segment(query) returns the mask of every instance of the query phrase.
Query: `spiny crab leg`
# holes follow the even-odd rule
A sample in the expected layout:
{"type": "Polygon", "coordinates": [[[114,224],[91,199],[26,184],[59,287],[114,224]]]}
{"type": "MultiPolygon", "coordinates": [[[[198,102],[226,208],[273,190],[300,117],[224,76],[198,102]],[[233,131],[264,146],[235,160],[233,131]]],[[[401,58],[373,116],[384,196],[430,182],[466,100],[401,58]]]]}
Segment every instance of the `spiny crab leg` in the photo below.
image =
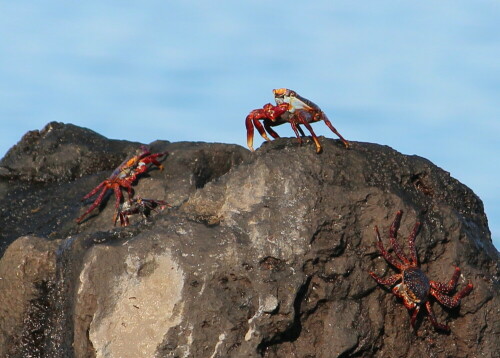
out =
{"type": "Polygon", "coordinates": [[[402,271],[404,269],[404,265],[400,263],[391,255],[386,251],[383,245],[378,228],[376,225],[374,229],[376,234],[377,240],[376,244],[379,250],[382,255],[386,260],[388,262],[395,267],[402,271]]]}
{"type": "Polygon", "coordinates": [[[298,140],[299,144],[302,144],[302,139],[299,133],[298,129],[300,128],[297,124],[292,121],[290,123],[291,127],[295,134],[298,140]]]}
{"type": "Polygon", "coordinates": [[[431,303],[432,302],[428,301],[426,303],[425,301],[425,306],[428,313],[429,318],[434,327],[446,332],[449,332],[450,330],[449,326],[448,326],[444,324],[438,323],[434,313],[432,309],[431,303]]]}
{"type": "Polygon", "coordinates": [[[329,119],[327,117],[324,113],[323,120],[329,129],[340,138],[346,148],[349,148],[350,146],[348,141],[343,138],[343,137],[336,129],[331,123],[329,119]]]}
{"type": "MultiPolygon", "coordinates": [[[[76,222],[79,223],[83,220],[83,218],[87,215],[98,206],[104,197],[108,190],[108,188],[103,185],[99,185],[96,189],[98,188],[102,188],[102,189],[95,201],[92,204],[81,216],[76,219],[76,222]]],[[[87,199],[95,194],[95,191],[93,194],[91,191],[91,193],[87,194],[82,200],[86,200],[87,199]],[[91,194],[93,195],[88,195],[91,194]]]]}
{"type": "MultiPolygon", "coordinates": [[[[116,211],[118,211],[120,206],[121,201],[123,197],[121,190],[122,189],[118,186],[114,186],[113,189],[115,196],[115,207],[116,211]]],[[[129,201],[131,197],[129,192],[129,201]]]]}
{"type": "Polygon", "coordinates": [[[389,234],[390,242],[396,255],[405,265],[409,265],[410,263],[409,259],[406,256],[403,251],[401,247],[398,243],[396,239],[397,239],[397,233],[399,229],[402,215],[402,211],[398,211],[394,220],[390,227],[389,234]]]}
{"type": "Polygon", "coordinates": [[[416,222],[411,233],[410,234],[408,238],[408,242],[411,258],[412,264],[414,265],[418,265],[418,259],[415,244],[415,239],[421,225],[421,223],[420,222],[416,222]]]}
{"type": "MultiPolygon", "coordinates": [[[[280,137],[271,127],[272,124],[273,126],[273,122],[267,119],[264,119],[263,123],[264,123],[265,130],[275,139],[280,137]]],[[[303,133],[302,130],[301,132],[303,133]]],[[[300,131],[300,128],[299,129],[300,131]]]]}
{"type": "MultiPolygon", "coordinates": [[[[310,113],[305,110],[301,109],[297,109],[290,120],[291,125],[292,123],[292,129],[295,122],[294,119],[296,119],[297,120],[299,124],[303,124],[309,131],[315,144],[317,153],[320,153],[322,150],[321,144],[319,142],[318,138],[313,129],[311,125],[309,124],[310,120],[309,120],[311,116],[310,113]]],[[[299,137],[299,142],[301,142],[301,140],[298,135],[297,131],[295,131],[298,139],[299,137]]]]}
{"type": "Polygon", "coordinates": [[[402,279],[402,275],[400,274],[396,274],[389,277],[385,279],[380,277],[374,273],[373,272],[369,272],[369,273],[378,283],[389,286],[390,287],[394,285],[397,282],[402,279]]]}
{"type": "Polygon", "coordinates": [[[466,296],[472,291],[473,287],[474,286],[470,283],[455,295],[456,296],[451,297],[444,294],[432,288],[431,287],[430,294],[433,296],[441,303],[445,306],[449,308],[453,308],[458,306],[459,305],[462,298],[466,296]]]}
{"type": "MultiPolygon", "coordinates": [[[[81,201],[84,201],[95,195],[98,191],[104,188],[106,191],[107,189],[103,187],[105,187],[105,182],[102,182],[82,198],[81,201]]],[[[100,196],[102,194],[101,192],[100,196]]]]}
{"type": "MultiPolygon", "coordinates": [[[[420,306],[416,306],[411,317],[410,322],[411,326],[414,328],[415,328],[415,324],[418,314],[420,310],[420,306]]],[[[431,320],[432,322],[432,319],[431,320]]]]}
{"type": "Polygon", "coordinates": [[[455,266],[454,274],[452,276],[450,280],[447,284],[431,280],[430,283],[431,287],[442,293],[448,293],[452,291],[456,286],[461,272],[459,267],[455,266]]]}

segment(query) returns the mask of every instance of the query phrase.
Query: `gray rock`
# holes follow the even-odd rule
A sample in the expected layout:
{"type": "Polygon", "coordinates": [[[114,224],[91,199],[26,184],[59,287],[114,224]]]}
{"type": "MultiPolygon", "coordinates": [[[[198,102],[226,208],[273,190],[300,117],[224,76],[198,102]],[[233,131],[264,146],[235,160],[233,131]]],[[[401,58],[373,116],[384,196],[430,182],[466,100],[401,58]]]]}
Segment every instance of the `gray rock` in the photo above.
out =
{"type": "Polygon", "coordinates": [[[0,217],[3,256],[0,261],[0,356],[19,357],[417,357],[495,357],[500,350],[498,337],[499,317],[499,254],[492,244],[481,200],[469,189],[426,160],[416,156],[405,156],[385,146],[354,142],[349,151],[339,141],[321,138],[325,150],[318,156],[310,140],[300,147],[295,139],[280,139],[265,144],[253,154],[238,146],[224,144],[155,142],[150,145],[153,152],[168,151],[163,171],[152,169],[133,187],[137,196],[168,201],[173,207],[153,213],[147,218],[132,215],[130,227],[113,227],[114,197],[106,201],[79,226],[73,221],[87,208],[79,200],[110,173],[124,158],[132,154],[139,144],[107,140],[91,131],[73,126],[53,123],[49,134],[26,135],[0,163],[0,196],[4,204],[0,217]],[[438,321],[451,325],[451,334],[435,331],[424,313],[419,316],[416,331],[411,328],[407,310],[391,292],[377,284],[367,273],[372,270],[381,275],[395,272],[376,251],[373,225],[378,225],[387,243],[388,228],[397,210],[404,210],[399,239],[405,248],[407,235],[417,220],[424,224],[415,242],[423,271],[433,280],[448,282],[456,265],[462,269],[459,289],[471,280],[475,288],[458,309],[446,309],[433,301],[438,321]],[[69,147],[79,154],[91,148],[93,161],[82,158],[76,170],[73,161],[62,160],[69,147]]]}

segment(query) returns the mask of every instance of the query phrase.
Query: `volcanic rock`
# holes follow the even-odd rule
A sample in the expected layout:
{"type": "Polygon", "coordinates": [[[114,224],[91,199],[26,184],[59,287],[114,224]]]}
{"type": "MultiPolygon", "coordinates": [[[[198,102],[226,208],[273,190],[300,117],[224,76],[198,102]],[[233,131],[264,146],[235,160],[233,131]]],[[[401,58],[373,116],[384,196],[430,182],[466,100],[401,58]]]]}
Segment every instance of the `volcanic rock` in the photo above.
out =
{"type": "Polygon", "coordinates": [[[90,130],[69,124],[49,123],[43,130],[28,133],[0,162],[0,303],[0,357],[447,357],[498,357],[500,317],[499,253],[493,246],[481,200],[471,190],[422,157],[403,155],[386,146],[354,142],[348,151],[340,141],[322,138],[323,154],[316,154],[311,140],[299,146],[296,139],[276,139],[252,153],[239,146],[226,144],[157,141],[150,144],[151,152],[169,152],[163,162],[164,170],[153,167],[134,185],[134,196],[167,201],[172,207],[152,211],[149,216],[132,215],[130,227],[114,227],[114,198],[112,192],[79,226],[75,221],[91,203],[79,200],[109,175],[126,158],[132,156],[141,144],[107,139],[90,130]],[[475,287],[458,308],[448,309],[431,300],[438,321],[450,325],[450,334],[435,330],[423,310],[412,330],[407,309],[389,290],[377,284],[367,273],[373,271],[382,276],[395,273],[375,248],[374,225],[378,225],[388,248],[388,228],[397,210],[404,211],[398,240],[407,251],[406,239],[417,220],[423,224],[415,242],[422,269],[430,279],[447,283],[456,265],[462,269],[458,290],[471,281],[475,287]]]}

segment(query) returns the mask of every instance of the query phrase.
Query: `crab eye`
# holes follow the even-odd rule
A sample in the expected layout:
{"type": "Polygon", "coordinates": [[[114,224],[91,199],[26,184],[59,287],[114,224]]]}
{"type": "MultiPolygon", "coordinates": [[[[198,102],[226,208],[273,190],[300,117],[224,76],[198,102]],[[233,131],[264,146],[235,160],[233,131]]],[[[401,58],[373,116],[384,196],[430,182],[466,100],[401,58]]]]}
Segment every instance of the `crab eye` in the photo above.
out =
{"type": "Polygon", "coordinates": [[[273,92],[276,98],[277,97],[283,97],[285,95],[286,91],[286,89],[282,88],[278,89],[274,89],[273,92]]]}
{"type": "Polygon", "coordinates": [[[292,90],[290,90],[289,95],[290,96],[296,96],[296,92],[292,90]]]}

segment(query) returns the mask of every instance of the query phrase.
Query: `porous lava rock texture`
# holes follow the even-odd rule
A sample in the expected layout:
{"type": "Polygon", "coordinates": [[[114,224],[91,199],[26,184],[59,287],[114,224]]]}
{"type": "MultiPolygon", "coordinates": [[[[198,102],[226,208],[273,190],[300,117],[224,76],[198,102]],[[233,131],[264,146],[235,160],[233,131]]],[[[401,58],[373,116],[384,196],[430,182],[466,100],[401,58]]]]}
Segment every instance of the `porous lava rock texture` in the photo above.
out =
{"type": "Polygon", "coordinates": [[[113,171],[126,158],[132,156],[141,143],[111,140],[83,127],[53,122],[40,131],[29,132],[0,161],[0,357],[398,357],[498,357],[500,340],[499,252],[493,247],[481,200],[472,191],[424,158],[400,154],[387,146],[354,142],[348,151],[339,140],[320,138],[324,151],[318,155],[309,139],[300,147],[296,139],[282,138],[265,144],[253,153],[237,145],[206,143],[157,141],[150,144],[152,152],[168,151],[163,170],[154,167],[134,185],[135,196],[168,201],[172,206],[149,216],[133,215],[129,227],[114,227],[114,198],[112,193],[79,225],[74,221],[90,204],[79,200],[113,171]],[[407,251],[406,238],[417,220],[423,224],[415,242],[422,269],[433,280],[448,282],[456,265],[462,269],[458,290],[472,281],[475,290],[462,300],[460,308],[448,309],[432,300],[438,321],[450,325],[451,333],[436,332],[422,309],[414,331],[410,325],[410,315],[399,299],[368,276],[371,270],[384,277],[395,273],[375,248],[374,224],[380,227],[385,245],[389,248],[388,229],[398,209],[404,212],[398,240],[407,251]]]}

